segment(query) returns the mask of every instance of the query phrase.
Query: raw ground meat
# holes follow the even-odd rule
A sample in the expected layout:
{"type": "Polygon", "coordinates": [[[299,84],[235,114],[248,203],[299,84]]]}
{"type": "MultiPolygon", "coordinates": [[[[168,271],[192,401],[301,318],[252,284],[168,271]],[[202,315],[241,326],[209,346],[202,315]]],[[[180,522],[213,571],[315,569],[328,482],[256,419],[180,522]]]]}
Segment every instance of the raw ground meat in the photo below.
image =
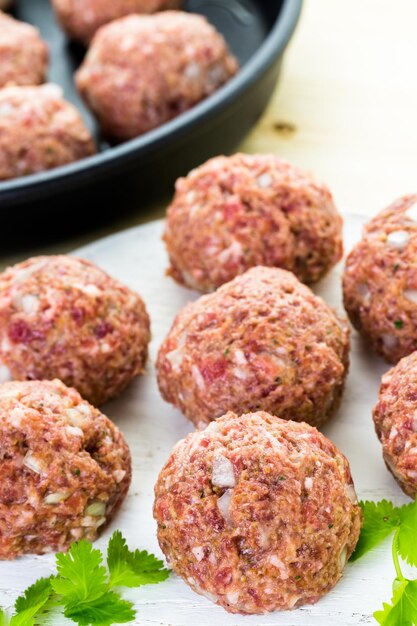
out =
{"type": "Polygon", "coordinates": [[[131,478],[131,463],[129,449],[121,433],[108,418],[81,398],[77,390],[66,387],[60,380],[50,381],[12,382],[0,385],[0,559],[12,559],[25,554],[65,550],[75,541],[83,538],[93,542],[98,533],[111,521],[126,496],[131,478]]]}
{"type": "Polygon", "coordinates": [[[347,258],[343,281],[344,302],[346,310],[354,326],[366,339],[375,351],[382,355],[388,362],[394,363],[417,349],[417,195],[410,195],[399,199],[365,225],[362,239],[355,247],[347,258]]]}
{"type": "Polygon", "coordinates": [[[104,135],[117,142],[133,138],[159,126],[189,109],[215,91],[232,77],[238,70],[237,60],[231,55],[224,39],[204,17],[179,11],[166,11],[150,16],[131,15],[115,21],[101,28],[94,38],[83,63],[76,74],[76,83],[81,95],[100,122],[104,135]]]}
{"type": "Polygon", "coordinates": [[[81,394],[95,405],[99,405],[119,394],[131,380],[144,372],[150,336],[150,322],[145,306],[140,296],[115,280],[89,261],[63,256],[35,257],[8,269],[0,275],[0,383],[12,379],[46,379],[59,378],[67,384],[76,387],[81,394]]]}
{"type": "Polygon", "coordinates": [[[96,150],[94,142],[78,111],[62,98],[62,90],[56,85],[47,84],[39,86],[16,86],[6,87],[0,90],[0,180],[6,180],[47,170],[93,155],[96,150]]]}
{"type": "Polygon", "coordinates": [[[258,267],[250,270],[221,287],[217,291],[189,304],[177,314],[171,329],[160,348],[157,363],[158,384],[163,397],[179,409],[200,428],[230,409],[239,414],[246,411],[264,410],[284,418],[320,425],[334,413],[339,405],[349,364],[349,333],[346,322],[337,316],[322,299],[316,296],[291,273],[281,269],[258,267]]]}
{"type": "Polygon", "coordinates": [[[154,516],[158,524],[158,540],[170,566],[194,590],[233,613],[263,613],[279,609],[290,609],[315,602],[332,589],[341,577],[345,565],[357,542],[361,524],[361,509],[358,504],[347,460],[329,440],[309,425],[282,420],[263,412],[239,416],[229,413],[213,422],[203,431],[194,433],[178,443],[160,474],[155,489],[154,516]]]}
{"type": "Polygon", "coordinates": [[[10,84],[21,85],[38,85],[45,81],[48,69],[48,50],[37,29],[31,25],[16,20],[0,11],[0,88],[10,84]]]}
{"type": "Polygon", "coordinates": [[[342,257],[342,220],[335,206],[330,192],[326,186],[315,181],[310,174],[272,155],[254,155],[236,154],[231,157],[220,156],[210,160],[177,181],[175,196],[168,210],[164,238],[170,259],[169,273],[180,283],[203,292],[209,292],[254,266],[260,265],[281,267],[294,272],[301,281],[309,283],[317,281],[331,269],[342,257]]]}
{"type": "Polygon", "coordinates": [[[62,27],[70,38],[85,44],[89,43],[96,32],[101,26],[118,18],[131,14],[148,14],[163,10],[174,9],[181,9],[184,0],[51,0],[59,22],[62,27]]]}
{"type": "Polygon", "coordinates": [[[417,496],[417,415],[416,411],[417,391],[417,351],[403,359],[383,377],[378,402],[373,412],[374,421],[377,434],[382,444],[384,459],[389,469],[406,494],[413,498],[417,496]]]}

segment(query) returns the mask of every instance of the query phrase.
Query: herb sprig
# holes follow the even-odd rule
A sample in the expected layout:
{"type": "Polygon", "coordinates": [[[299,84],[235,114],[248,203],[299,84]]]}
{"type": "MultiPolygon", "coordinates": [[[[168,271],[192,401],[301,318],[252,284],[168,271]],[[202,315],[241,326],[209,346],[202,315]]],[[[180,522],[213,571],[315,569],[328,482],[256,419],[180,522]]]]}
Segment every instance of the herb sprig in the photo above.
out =
{"type": "Polygon", "coordinates": [[[118,587],[135,587],[162,582],[168,578],[170,572],[163,567],[163,562],[146,551],[130,551],[120,531],[115,531],[109,541],[107,552],[107,569],[104,564],[104,557],[100,551],[84,540],[74,543],[66,554],[60,553],[56,555],[57,575],[40,579],[28,588],[24,592],[15,602],[14,615],[10,618],[0,608],[0,626],[36,626],[43,623],[46,612],[58,606],[65,616],[80,626],[106,626],[131,622],[135,619],[136,613],[131,602],[124,600],[118,591],[118,587]]]}
{"type": "Polygon", "coordinates": [[[376,503],[368,501],[360,503],[364,514],[364,523],[356,549],[350,560],[355,561],[379,544],[393,533],[392,556],[396,574],[393,584],[393,594],[390,603],[384,603],[381,610],[375,611],[374,618],[382,626],[417,626],[417,579],[413,580],[405,578],[401,570],[400,559],[406,561],[409,565],[417,567],[417,502],[400,507],[396,507],[386,499],[376,503]]]}

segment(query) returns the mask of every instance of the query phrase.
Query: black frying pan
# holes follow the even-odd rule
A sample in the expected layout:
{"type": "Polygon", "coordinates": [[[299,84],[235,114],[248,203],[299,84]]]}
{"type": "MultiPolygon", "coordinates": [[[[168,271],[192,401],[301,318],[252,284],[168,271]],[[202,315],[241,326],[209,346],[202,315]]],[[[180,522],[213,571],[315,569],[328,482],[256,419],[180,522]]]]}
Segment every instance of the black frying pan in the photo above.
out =
{"type": "Polygon", "coordinates": [[[75,163],[46,172],[0,183],[0,208],[1,220],[0,239],[16,231],[16,225],[26,230],[40,223],[48,224],[48,230],[61,230],[76,220],[99,224],[106,214],[119,213],[121,208],[139,210],[147,198],[171,192],[174,179],[212,156],[222,153],[230,153],[255,123],[263,111],[274,89],[279,73],[284,50],[295,28],[303,0],[188,0],[186,10],[204,14],[222,32],[241,64],[240,73],[215,94],[188,112],[155,130],[116,147],[111,147],[102,140],[94,120],[80,100],[73,84],[72,75],[82,58],[83,50],[68,43],[55,21],[49,0],[17,0],[14,11],[16,17],[38,26],[50,46],[51,60],[50,81],[60,84],[64,89],[66,98],[74,103],[82,112],[100,147],[100,154],[75,163]]]}

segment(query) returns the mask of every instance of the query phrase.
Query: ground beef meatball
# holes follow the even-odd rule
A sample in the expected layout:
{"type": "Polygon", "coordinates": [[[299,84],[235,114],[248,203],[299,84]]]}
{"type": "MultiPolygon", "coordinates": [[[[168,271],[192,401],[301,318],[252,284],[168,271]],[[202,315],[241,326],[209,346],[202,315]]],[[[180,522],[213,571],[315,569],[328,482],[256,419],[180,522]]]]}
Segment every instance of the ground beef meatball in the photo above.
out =
{"type": "Polygon", "coordinates": [[[31,259],[8,269],[0,275],[0,383],[8,380],[43,379],[58,378],[77,389],[83,396],[94,404],[99,405],[120,393],[132,379],[143,372],[147,356],[147,348],[150,337],[149,318],[141,298],[88,261],[65,256],[45,256],[31,259]]]}
{"type": "Polygon", "coordinates": [[[157,365],[159,387],[164,398],[176,406],[200,428],[229,410],[239,413],[261,409],[280,417],[320,425],[335,412],[339,405],[348,368],[349,352],[349,332],[346,324],[320,298],[316,296],[291,273],[281,269],[258,267],[250,270],[220,288],[215,292],[189,304],[179,312],[168,335],[160,348],[157,365]]]}
{"type": "Polygon", "coordinates": [[[48,48],[41,38],[38,30],[30,25],[16,20],[0,11],[0,87],[10,84],[25,85],[36,85],[45,81],[48,67],[48,48]]]}
{"type": "Polygon", "coordinates": [[[106,416],[82,399],[75,389],[67,388],[60,380],[48,381],[13,382],[0,385],[0,559],[11,559],[24,554],[66,550],[73,541],[83,538],[92,541],[96,539],[98,531],[108,524],[125,498],[131,480],[131,465],[129,449],[121,433],[106,416]]]}
{"type": "Polygon", "coordinates": [[[94,154],[95,150],[94,141],[76,109],[63,99],[61,89],[57,86],[49,85],[31,87],[15,86],[7,87],[0,90],[0,180],[5,180],[54,168],[94,154]]]}
{"type": "Polygon", "coordinates": [[[370,342],[371,346],[389,362],[393,363],[417,349],[417,195],[409,195],[400,199],[380,213],[365,226],[362,240],[356,246],[347,258],[343,281],[344,305],[355,328],[370,342]]]}
{"type": "Polygon", "coordinates": [[[104,135],[115,140],[127,140],[157,127],[189,109],[219,88],[237,71],[237,62],[230,53],[222,36],[201,16],[182,12],[169,11],[150,16],[129,16],[115,21],[101,28],[96,35],[81,67],[76,74],[76,83],[81,94],[101,123],[104,135]]]}
{"type": "Polygon", "coordinates": [[[417,415],[416,411],[417,389],[417,351],[403,359],[383,377],[379,395],[379,400],[373,412],[374,420],[377,434],[383,446],[383,456],[388,468],[392,473],[406,494],[413,498],[417,496],[417,415]]]}
{"type": "Polygon", "coordinates": [[[99,27],[118,18],[135,13],[144,14],[149,14],[168,9],[181,9],[184,0],[51,0],[57,16],[61,25],[71,39],[88,44],[99,27]]]}
{"type": "Polygon", "coordinates": [[[330,192],[324,185],[315,182],[309,174],[272,155],[251,155],[237,154],[231,157],[220,156],[209,161],[177,181],[174,199],[168,211],[164,237],[171,263],[169,273],[180,283],[203,292],[211,291],[255,265],[276,266],[291,270],[304,282],[314,282],[321,278],[342,256],[342,220],[337,211],[330,192]]]}
{"type": "Polygon", "coordinates": [[[233,613],[262,613],[279,609],[289,609],[315,602],[332,589],[341,577],[345,565],[357,542],[361,524],[361,510],[358,504],[347,460],[327,438],[307,424],[281,420],[263,412],[238,416],[230,412],[208,425],[205,431],[193,433],[176,445],[156,484],[155,491],[154,515],[158,524],[158,540],[170,566],[197,592],[207,597],[233,613]]]}

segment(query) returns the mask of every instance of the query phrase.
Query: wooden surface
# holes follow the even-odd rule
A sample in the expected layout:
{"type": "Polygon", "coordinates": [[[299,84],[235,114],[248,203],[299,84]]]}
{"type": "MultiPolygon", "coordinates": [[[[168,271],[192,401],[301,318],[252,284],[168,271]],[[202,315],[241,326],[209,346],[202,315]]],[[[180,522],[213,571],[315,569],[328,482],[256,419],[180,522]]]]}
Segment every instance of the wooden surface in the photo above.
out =
{"type": "MultiPolygon", "coordinates": [[[[162,401],[157,388],[154,367],[157,350],[170,325],[177,310],[197,294],[179,287],[163,274],[168,261],[160,238],[162,222],[155,222],[93,244],[77,253],[91,260],[144,296],[151,317],[153,338],[146,375],[131,385],[120,398],[106,406],[104,410],[123,431],[131,448],[133,461],[133,481],[126,503],[97,545],[104,546],[114,528],[120,528],[131,546],[158,552],[154,522],[152,517],[153,489],[157,476],[177,440],[193,430],[192,425],[176,410],[162,401]]],[[[125,595],[135,601],[138,611],[137,625],[147,626],[350,626],[375,623],[371,616],[390,596],[394,572],[389,540],[376,551],[355,564],[348,565],[344,577],[334,590],[313,607],[303,607],[297,611],[249,617],[233,616],[191,591],[181,580],[174,576],[160,585],[130,591],[125,595]]],[[[364,348],[356,333],[353,332],[350,375],[340,411],[323,430],[349,459],[358,495],[362,499],[390,499],[399,502],[407,501],[382,462],[381,448],[374,431],[371,410],[376,400],[381,376],[388,366],[364,348]]],[[[50,575],[53,570],[53,555],[28,557],[12,563],[0,563],[0,606],[10,606],[17,594],[38,577],[50,575]]],[[[316,289],[329,304],[342,311],[340,283],[341,263],[316,289]]],[[[364,219],[348,215],[345,226],[345,240],[349,247],[356,242],[364,219]]],[[[61,626],[70,622],[53,617],[50,625],[61,626]]]]}
{"type": "MultiPolygon", "coordinates": [[[[262,151],[275,153],[315,172],[317,176],[329,184],[341,209],[369,214],[383,207],[400,195],[416,191],[417,101],[416,61],[417,57],[417,0],[306,0],[299,26],[287,52],[282,77],[267,113],[241,146],[241,150],[249,152],[262,151]]],[[[111,228],[100,228],[81,237],[42,248],[33,248],[10,255],[0,255],[0,267],[39,252],[67,251],[104,235],[163,215],[166,206],[158,205],[142,211],[138,203],[137,213],[122,221],[116,221],[111,228]]]]}

